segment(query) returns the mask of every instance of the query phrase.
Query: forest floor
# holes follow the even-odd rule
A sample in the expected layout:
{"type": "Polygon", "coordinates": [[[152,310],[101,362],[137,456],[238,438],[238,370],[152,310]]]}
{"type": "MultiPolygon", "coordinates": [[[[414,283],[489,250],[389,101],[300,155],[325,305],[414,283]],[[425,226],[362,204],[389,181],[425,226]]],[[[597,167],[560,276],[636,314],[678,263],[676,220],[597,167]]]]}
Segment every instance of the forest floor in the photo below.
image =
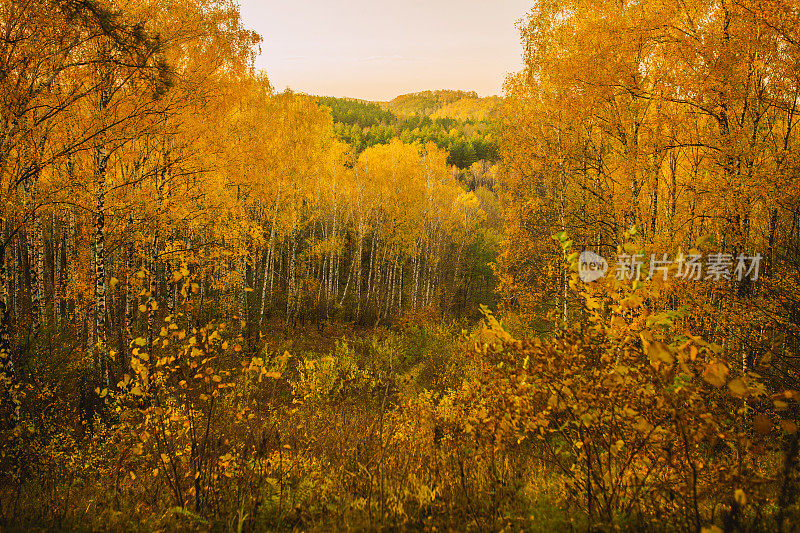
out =
{"type": "MultiPolygon", "coordinates": [[[[560,503],[561,480],[540,463],[504,464],[500,483],[487,491],[481,473],[464,471],[464,459],[459,457],[461,471],[454,469],[453,456],[436,444],[438,429],[421,420],[408,426],[404,413],[430,401],[437,402],[459,384],[459,347],[470,325],[463,322],[411,324],[372,328],[337,322],[307,323],[287,332],[284,324],[275,321],[262,333],[258,353],[270,364],[290,357],[280,380],[266,380],[254,391],[240,381],[234,389],[238,396],[251,394],[244,407],[251,417],[237,424],[234,396],[225,409],[208,418],[219,448],[209,454],[217,460],[237,462],[235,470],[221,470],[207,479],[210,488],[203,505],[176,506],[169,487],[174,481],[157,457],[170,447],[171,433],[162,434],[157,447],[133,460],[124,434],[132,429],[119,418],[108,415],[94,425],[94,436],[81,440],[69,433],[76,411],[67,409],[44,426],[40,448],[26,451],[32,463],[20,483],[9,483],[0,489],[0,514],[11,531],[181,531],[238,531],[289,530],[304,531],[370,530],[483,531],[490,530],[569,531],[574,525],[560,503]],[[442,485],[465,485],[464,495],[448,494],[442,485]],[[417,461],[416,473],[399,465],[417,461]],[[47,432],[64,440],[43,438],[47,432]],[[427,451],[418,444],[433,444],[427,451]]],[[[183,441],[171,443],[179,457],[183,441]]]]}

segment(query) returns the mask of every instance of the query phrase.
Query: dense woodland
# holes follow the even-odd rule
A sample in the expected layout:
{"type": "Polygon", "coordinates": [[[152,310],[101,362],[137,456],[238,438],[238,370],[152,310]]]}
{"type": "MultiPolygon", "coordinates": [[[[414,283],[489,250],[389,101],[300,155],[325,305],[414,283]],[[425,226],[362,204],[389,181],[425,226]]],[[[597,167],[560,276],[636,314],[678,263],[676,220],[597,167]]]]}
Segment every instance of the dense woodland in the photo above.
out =
{"type": "Polygon", "coordinates": [[[722,2],[536,2],[519,26],[524,70],[508,78],[502,98],[440,89],[374,102],[274,91],[266,74],[253,68],[262,39],[243,26],[237,4],[225,0],[0,0],[0,528],[10,530],[262,531],[266,530],[797,531],[800,527],[800,80],[800,7],[793,0],[722,2]],[[583,251],[593,251],[609,261],[608,275],[586,281],[583,251]],[[743,258],[759,255],[760,271],[742,270],[743,258]],[[690,276],[687,257],[704,259],[699,271],[690,276]]]}
{"type": "Polygon", "coordinates": [[[476,94],[457,91],[430,91],[399,96],[386,104],[328,97],[319,98],[319,103],[331,109],[336,137],[347,143],[358,153],[377,144],[385,144],[397,138],[408,144],[418,143],[422,144],[433,143],[448,154],[446,163],[464,170],[479,162],[496,163],[499,159],[496,122],[500,107],[499,97],[478,98],[476,94]]]}

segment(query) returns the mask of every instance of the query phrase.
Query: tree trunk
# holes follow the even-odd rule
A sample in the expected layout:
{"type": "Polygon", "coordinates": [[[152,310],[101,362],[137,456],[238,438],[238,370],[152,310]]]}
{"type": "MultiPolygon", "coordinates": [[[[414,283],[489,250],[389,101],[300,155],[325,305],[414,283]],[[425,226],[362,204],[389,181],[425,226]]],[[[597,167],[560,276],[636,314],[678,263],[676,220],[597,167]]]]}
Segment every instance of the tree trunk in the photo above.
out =
{"type": "Polygon", "coordinates": [[[296,284],[296,248],[297,226],[296,221],[292,229],[289,250],[287,282],[287,308],[286,315],[287,325],[294,325],[293,317],[296,310],[297,289],[296,284]]]}
{"type": "Polygon", "coordinates": [[[41,298],[38,266],[39,264],[39,247],[37,238],[40,234],[37,230],[39,217],[36,211],[35,201],[37,194],[39,175],[39,170],[37,165],[33,170],[31,179],[32,183],[29,187],[30,193],[28,196],[31,204],[31,222],[26,233],[27,241],[27,259],[30,287],[31,313],[31,331],[33,338],[38,338],[38,334],[41,326],[41,298]]]}
{"type": "Polygon", "coordinates": [[[108,361],[104,352],[106,344],[106,329],[105,325],[106,315],[105,255],[105,197],[107,164],[109,155],[105,146],[101,144],[97,156],[96,208],[97,210],[95,224],[95,284],[96,328],[95,333],[97,342],[101,353],[99,353],[103,383],[107,388],[109,383],[108,361]]]}
{"type": "Polygon", "coordinates": [[[61,319],[61,284],[62,254],[62,240],[58,226],[58,219],[55,212],[53,214],[53,270],[53,316],[54,326],[58,329],[61,319]]]}
{"type": "Polygon", "coordinates": [[[8,405],[3,407],[4,413],[10,412],[11,425],[16,426],[20,419],[20,400],[17,394],[15,368],[9,338],[8,292],[8,280],[5,257],[5,246],[0,246],[0,288],[2,288],[2,298],[0,298],[0,373],[2,377],[2,402],[8,405]]]}

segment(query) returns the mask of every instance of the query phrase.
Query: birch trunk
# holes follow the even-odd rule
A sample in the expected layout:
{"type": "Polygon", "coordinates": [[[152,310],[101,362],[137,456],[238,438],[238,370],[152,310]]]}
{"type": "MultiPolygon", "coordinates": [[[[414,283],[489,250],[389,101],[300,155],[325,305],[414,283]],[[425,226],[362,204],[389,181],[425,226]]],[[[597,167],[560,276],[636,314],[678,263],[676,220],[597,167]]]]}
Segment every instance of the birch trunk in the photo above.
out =
{"type": "Polygon", "coordinates": [[[354,279],[356,291],[356,299],[357,303],[356,316],[356,321],[360,320],[362,308],[362,273],[363,251],[363,241],[364,237],[363,226],[363,215],[359,212],[359,231],[357,251],[354,257],[354,279]]]}
{"type": "Polygon", "coordinates": [[[53,261],[53,314],[54,326],[58,329],[61,319],[61,294],[62,240],[58,226],[58,219],[55,213],[53,213],[53,261]]]}
{"type": "Polygon", "coordinates": [[[164,188],[167,177],[169,165],[169,153],[165,148],[163,166],[160,173],[156,175],[157,199],[155,222],[155,229],[150,253],[149,278],[149,286],[147,306],[147,328],[148,354],[152,363],[154,360],[153,348],[155,313],[157,306],[158,272],[158,263],[160,240],[160,230],[162,210],[164,195],[164,188]]]}
{"type": "Polygon", "coordinates": [[[422,254],[420,245],[418,242],[417,252],[414,257],[412,265],[413,271],[413,276],[411,309],[412,313],[417,311],[417,299],[419,287],[420,274],[422,262],[422,254]]]}
{"type": "Polygon", "coordinates": [[[1,246],[0,251],[0,286],[2,290],[2,298],[0,298],[0,376],[2,376],[3,394],[2,399],[4,403],[8,402],[8,409],[11,413],[11,422],[14,427],[18,424],[20,417],[20,402],[15,385],[16,380],[14,363],[9,338],[8,295],[8,280],[5,257],[5,246],[1,246]]]}
{"type": "MultiPolygon", "coordinates": [[[[101,348],[105,347],[106,341],[106,296],[105,273],[105,201],[107,164],[109,155],[107,149],[102,144],[98,151],[96,187],[96,200],[95,239],[95,285],[96,327],[95,334],[97,341],[101,348]]],[[[102,360],[102,368],[104,384],[108,387],[108,366],[105,356],[101,354],[102,360]]]]}
{"type": "Polygon", "coordinates": [[[13,284],[13,315],[16,321],[19,322],[19,304],[21,289],[21,281],[20,277],[21,269],[21,251],[20,236],[18,235],[14,240],[14,244],[12,249],[13,257],[9,262],[12,268],[11,277],[13,284]]]}
{"type": "MultiPolygon", "coordinates": [[[[74,279],[75,254],[76,254],[75,244],[76,224],[74,212],[71,208],[68,212],[68,222],[66,242],[65,267],[66,281],[74,279]]],[[[67,306],[66,311],[68,316],[75,313],[75,302],[74,298],[67,298],[67,306]]],[[[67,284],[65,282],[65,288],[68,288],[67,284]]]]}
{"type": "Polygon", "coordinates": [[[297,297],[296,294],[297,289],[296,284],[296,246],[297,226],[295,222],[292,230],[289,248],[288,268],[287,287],[287,310],[286,315],[287,321],[287,325],[294,324],[293,320],[296,306],[295,301],[297,297]]]}
{"type": "Polygon", "coordinates": [[[246,262],[244,256],[240,256],[237,261],[237,272],[240,291],[238,300],[238,310],[239,320],[242,321],[246,320],[246,289],[247,285],[246,280],[246,262]]]}
{"type": "Polygon", "coordinates": [[[35,232],[36,260],[35,267],[37,287],[36,288],[39,322],[40,327],[44,320],[45,286],[44,263],[44,244],[42,219],[41,215],[36,217],[35,232]]]}
{"type": "Polygon", "coordinates": [[[273,289],[274,277],[274,259],[276,231],[277,213],[279,208],[279,204],[281,196],[281,189],[279,188],[276,198],[274,207],[268,248],[268,252],[262,289],[261,307],[259,317],[259,328],[263,325],[263,321],[265,312],[265,306],[267,286],[267,273],[269,273],[270,309],[272,308],[273,289]]]}
{"type": "Polygon", "coordinates": [[[337,223],[338,207],[337,188],[334,184],[333,197],[333,217],[330,237],[333,245],[330,252],[328,271],[328,279],[326,295],[326,312],[331,299],[336,299],[336,295],[334,287],[339,284],[334,282],[334,273],[335,267],[334,265],[336,252],[335,248],[337,233],[337,223]]]}
{"type": "Polygon", "coordinates": [[[29,198],[31,206],[31,222],[29,229],[26,233],[27,241],[27,261],[30,284],[31,314],[31,331],[34,338],[37,338],[41,324],[41,299],[38,267],[39,261],[38,253],[39,249],[37,238],[39,234],[37,231],[38,217],[35,207],[36,192],[38,188],[39,172],[38,165],[32,171],[31,179],[32,183],[29,187],[29,194],[26,194],[29,198]]]}

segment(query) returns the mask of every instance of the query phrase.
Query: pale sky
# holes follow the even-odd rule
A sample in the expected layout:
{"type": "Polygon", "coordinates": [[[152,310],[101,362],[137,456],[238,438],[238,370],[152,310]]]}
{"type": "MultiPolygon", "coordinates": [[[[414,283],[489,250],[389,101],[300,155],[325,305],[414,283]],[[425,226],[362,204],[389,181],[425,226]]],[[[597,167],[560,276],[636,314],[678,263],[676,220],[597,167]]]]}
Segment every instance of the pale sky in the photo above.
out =
{"type": "Polygon", "coordinates": [[[515,23],[529,11],[536,0],[240,0],[244,25],[262,35],[262,54],[256,61],[257,68],[265,71],[276,90],[281,91],[288,87],[295,91],[321,95],[379,100],[388,100],[400,94],[425,90],[446,89],[475,90],[480,96],[500,95],[506,74],[520,70],[522,49],[515,23]]]}

